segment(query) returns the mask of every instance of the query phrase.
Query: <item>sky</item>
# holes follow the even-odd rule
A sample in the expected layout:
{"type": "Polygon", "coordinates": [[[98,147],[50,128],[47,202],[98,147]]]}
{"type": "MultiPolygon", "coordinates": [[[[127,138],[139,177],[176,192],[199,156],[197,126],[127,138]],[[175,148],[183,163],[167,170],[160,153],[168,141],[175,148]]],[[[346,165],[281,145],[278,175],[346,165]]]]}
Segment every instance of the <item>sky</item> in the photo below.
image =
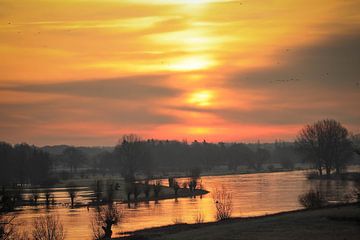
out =
{"type": "Polygon", "coordinates": [[[360,133],[360,0],[271,0],[267,1],[253,0],[90,0],[0,0],[0,140],[13,143],[24,142],[39,145],[68,144],[77,145],[114,145],[123,134],[136,133],[144,138],[188,140],[206,140],[210,142],[246,142],[284,140],[293,140],[303,126],[325,118],[332,118],[339,121],[353,133],[360,133]]]}

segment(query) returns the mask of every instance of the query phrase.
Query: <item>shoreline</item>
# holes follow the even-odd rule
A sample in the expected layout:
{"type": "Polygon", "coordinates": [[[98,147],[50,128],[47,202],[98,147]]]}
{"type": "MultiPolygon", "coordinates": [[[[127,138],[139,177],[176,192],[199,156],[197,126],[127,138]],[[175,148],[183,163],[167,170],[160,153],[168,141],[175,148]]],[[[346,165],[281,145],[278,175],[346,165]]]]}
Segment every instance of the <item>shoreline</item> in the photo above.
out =
{"type": "MultiPolygon", "coordinates": [[[[179,189],[177,197],[174,193],[170,194],[160,195],[160,196],[156,198],[153,196],[149,197],[148,199],[144,197],[139,198],[135,201],[133,200],[129,201],[125,200],[119,201],[120,204],[127,204],[138,203],[155,201],[173,199],[184,198],[200,196],[205,195],[209,193],[210,192],[204,189],[195,189],[194,192],[190,192],[190,190],[181,188],[182,189],[179,189]]],[[[165,187],[168,188],[170,187],[165,187]]]]}
{"type": "MultiPolygon", "coordinates": [[[[359,203],[343,203],[330,205],[319,209],[301,209],[276,213],[272,214],[252,217],[236,217],[225,220],[202,223],[195,223],[189,224],[185,223],[175,224],[163,226],[144,229],[131,232],[122,232],[121,234],[128,235],[123,237],[111,238],[115,240],[131,240],[140,239],[144,240],[167,239],[190,239],[183,236],[199,236],[191,239],[218,239],[217,233],[223,229],[224,233],[220,239],[234,239],[234,232],[225,230],[224,228],[230,228],[233,230],[239,228],[247,229],[252,228],[258,229],[263,225],[271,230],[272,233],[277,233],[278,235],[267,238],[255,238],[259,239],[309,239],[301,236],[305,229],[297,227],[294,233],[298,233],[300,238],[282,238],[281,232],[277,232],[278,225],[275,224],[281,220],[282,224],[288,225],[288,230],[293,228],[295,219],[297,225],[299,221],[310,222],[314,221],[314,234],[325,237],[312,239],[329,239],[326,233],[320,231],[325,230],[319,227],[325,224],[341,223],[345,222],[351,230],[357,229],[360,235],[360,207],[359,203]],[[201,233],[206,232],[210,238],[201,233]],[[324,222],[315,223],[319,220],[323,220],[324,222]]],[[[252,239],[251,235],[245,236],[240,234],[237,239],[252,239]]],[[[356,239],[357,236],[347,235],[343,239],[356,239]]]]}

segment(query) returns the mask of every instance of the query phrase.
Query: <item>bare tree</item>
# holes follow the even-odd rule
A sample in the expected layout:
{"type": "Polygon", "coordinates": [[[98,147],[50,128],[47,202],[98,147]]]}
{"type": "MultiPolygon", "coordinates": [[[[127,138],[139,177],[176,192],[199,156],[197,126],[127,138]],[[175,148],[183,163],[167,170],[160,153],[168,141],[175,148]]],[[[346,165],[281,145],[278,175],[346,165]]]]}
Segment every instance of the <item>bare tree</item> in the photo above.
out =
{"type": "Polygon", "coordinates": [[[38,190],[34,189],[32,189],[31,194],[31,200],[35,206],[36,205],[37,205],[39,197],[39,193],[38,190]]]}
{"type": "Polygon", "coordinates": [[[180,189],[180,186],[177,180],[175,178],[173,181],[172,187],[174,191],[175,196],[179,195],[178,194],[178,190],[180,189]]]}
{"type": "Polygon", "coordinates": [[[152,168],[152,160],[150,151],[146,141],[142,141],[140,137],[131,133],[130,135],[124,135],[115,148],[114,153],[120,161],[121,172],[123,176],[127,182],[135,182],[135,176],[138,171],[143,171],[145,174],[150,175],[152,168]]]}
{"type": "Polygon", "coordinates": [[[159,196],[162,188],[160,187],[162,187],[161,184],[161,180],[157,180],[153,186],[154,195],[155,199],[158,199],[159,196]]]}
{"type": "Polygon", "coordinates": [[[52,214],[48,214],[39,217],[34,220],[32,235],[33,239],[36,240],[64,240],[65,238],[65,232],[62,224],[57,215],[52,214]]]}
{"type": "Polygon", "coordinates": [[[194,192],[198,184],[198,181],[200,177],[201,171],[201,169],[199,168],[194,168],[190,170],[190,171],[189,188],[191,192],[194,192]]]}
{"type": "Polygon", "coordinates": [[[78,191],[74,185],[70,185],[67,187],[67,191],[71,201],[71,208],[73,208],[75,203],[75,199],[77,195],[77,193],[78,191]]]}
{"type": "Polygon", "coordinates": [[[102,186],[103,184],[101,180],[96,180],[94,185],[93,186],[94,195],[95,199],[97,205],[99,205],[102,199],[103,192],[103,188],[102,186]]]}
{"type": "Polygon", "coordinates": [[[143,188],[143,191],[145,195],[146,199],[149,199],[150,194],[151,186],[149,183],[149,180],[145,180],[143,188]]]}
{"type": "Polygon", "coordinates": [[[50,204],[50,197],[52,196],[51,191],[50,189],[46,189],[44,193],[45,198],[45,202],[46,206],[49,206],[50,204]]]}
{"type": "Polygon", "coordinates": [[[112,180],[108,180],[106,184],[106,189],[107,199],[106,199],[108,204],[112,204],[114,200],[115,194],[115,184],[112,180]]]}
{"type": "Polygon", "coordinates": [[[306,158],[313,161],[321,177],[323,168],[325,168],[327,176],[331,175],[331,170],[335,169],[337,174],[339,174],[353,154],[353,150],[351,142],[349,139],[349,134],[346,128],[342,126],[339,122],[330,119],[326,119],[317,122],[312,125],[306,125],[300,132],[296,141],[297,148],[306,156],[306,158]]]}
{"type": "Polygon", "coordinates": [[[232,194],[229,192],[227,190],[223,185],[222,188],[220,190],[218,189],[215,190],[213,194],[213,199],[215,204],[216,210],[216,216],[215,216],[217,220],[223,220],[227,219],[231,217],[233,205],[232,200],[232,194]]]}
{"type": "Polygon", "coordinates": [[[120,222],[121,218],[121,214],[118,210],[115,205],[111,204],[108,205],[104,207],[100,207],[96,209],[98,210],[94,213],[91,223],[92,230],[93,232],[93,239],[96,240],[106,240],[111,239],[112,233],[112,225],[116,225],[120,222]]]}

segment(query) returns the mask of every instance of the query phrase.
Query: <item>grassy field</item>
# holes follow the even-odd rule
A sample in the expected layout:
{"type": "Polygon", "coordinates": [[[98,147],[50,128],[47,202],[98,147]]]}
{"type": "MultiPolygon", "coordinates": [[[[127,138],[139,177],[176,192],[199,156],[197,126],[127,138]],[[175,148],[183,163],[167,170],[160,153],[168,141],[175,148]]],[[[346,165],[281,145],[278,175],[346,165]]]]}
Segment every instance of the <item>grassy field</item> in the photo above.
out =
{"type": "Polygon", "coordinates": [[[186,239],[199,240],[231,240],[235,239],[258,240],[287,240],[291,239],[332,240],[345,240],[359,239],[360,235],[360,206],[352,205],[325,208],[316,210],[303,210],[253,218],[236,218],[224,221],[211,223],[193,224],[183,224],[138,231],[131,236],[121,239],[176,240],[182,240],[186,239]]]}

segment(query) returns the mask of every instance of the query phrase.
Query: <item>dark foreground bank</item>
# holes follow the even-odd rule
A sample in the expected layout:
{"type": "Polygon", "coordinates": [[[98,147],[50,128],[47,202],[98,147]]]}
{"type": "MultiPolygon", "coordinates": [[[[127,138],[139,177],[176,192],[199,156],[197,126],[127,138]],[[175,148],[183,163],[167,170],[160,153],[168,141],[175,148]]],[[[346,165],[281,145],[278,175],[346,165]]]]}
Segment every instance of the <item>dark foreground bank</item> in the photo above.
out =
{"type": "Polygon", "coordinates": [[[276,214],[262,217],[242,218],[234,218],[226,221],[197,224],[180,224],[156,228],[142,230],[131,233],[130,237],[116,238],[119,240],[158,240],[162,239],[181,240],[187,239],[198,240],[217,240],[244,239],[249,240],[253,239],[272,240],[304,239],[321,240],[328,240],[335,239],[345,240],[359,239],[360,233],[360,205],[349,204],[347,205],[335,206],[314,210],[302,210],[276,214]]]}

